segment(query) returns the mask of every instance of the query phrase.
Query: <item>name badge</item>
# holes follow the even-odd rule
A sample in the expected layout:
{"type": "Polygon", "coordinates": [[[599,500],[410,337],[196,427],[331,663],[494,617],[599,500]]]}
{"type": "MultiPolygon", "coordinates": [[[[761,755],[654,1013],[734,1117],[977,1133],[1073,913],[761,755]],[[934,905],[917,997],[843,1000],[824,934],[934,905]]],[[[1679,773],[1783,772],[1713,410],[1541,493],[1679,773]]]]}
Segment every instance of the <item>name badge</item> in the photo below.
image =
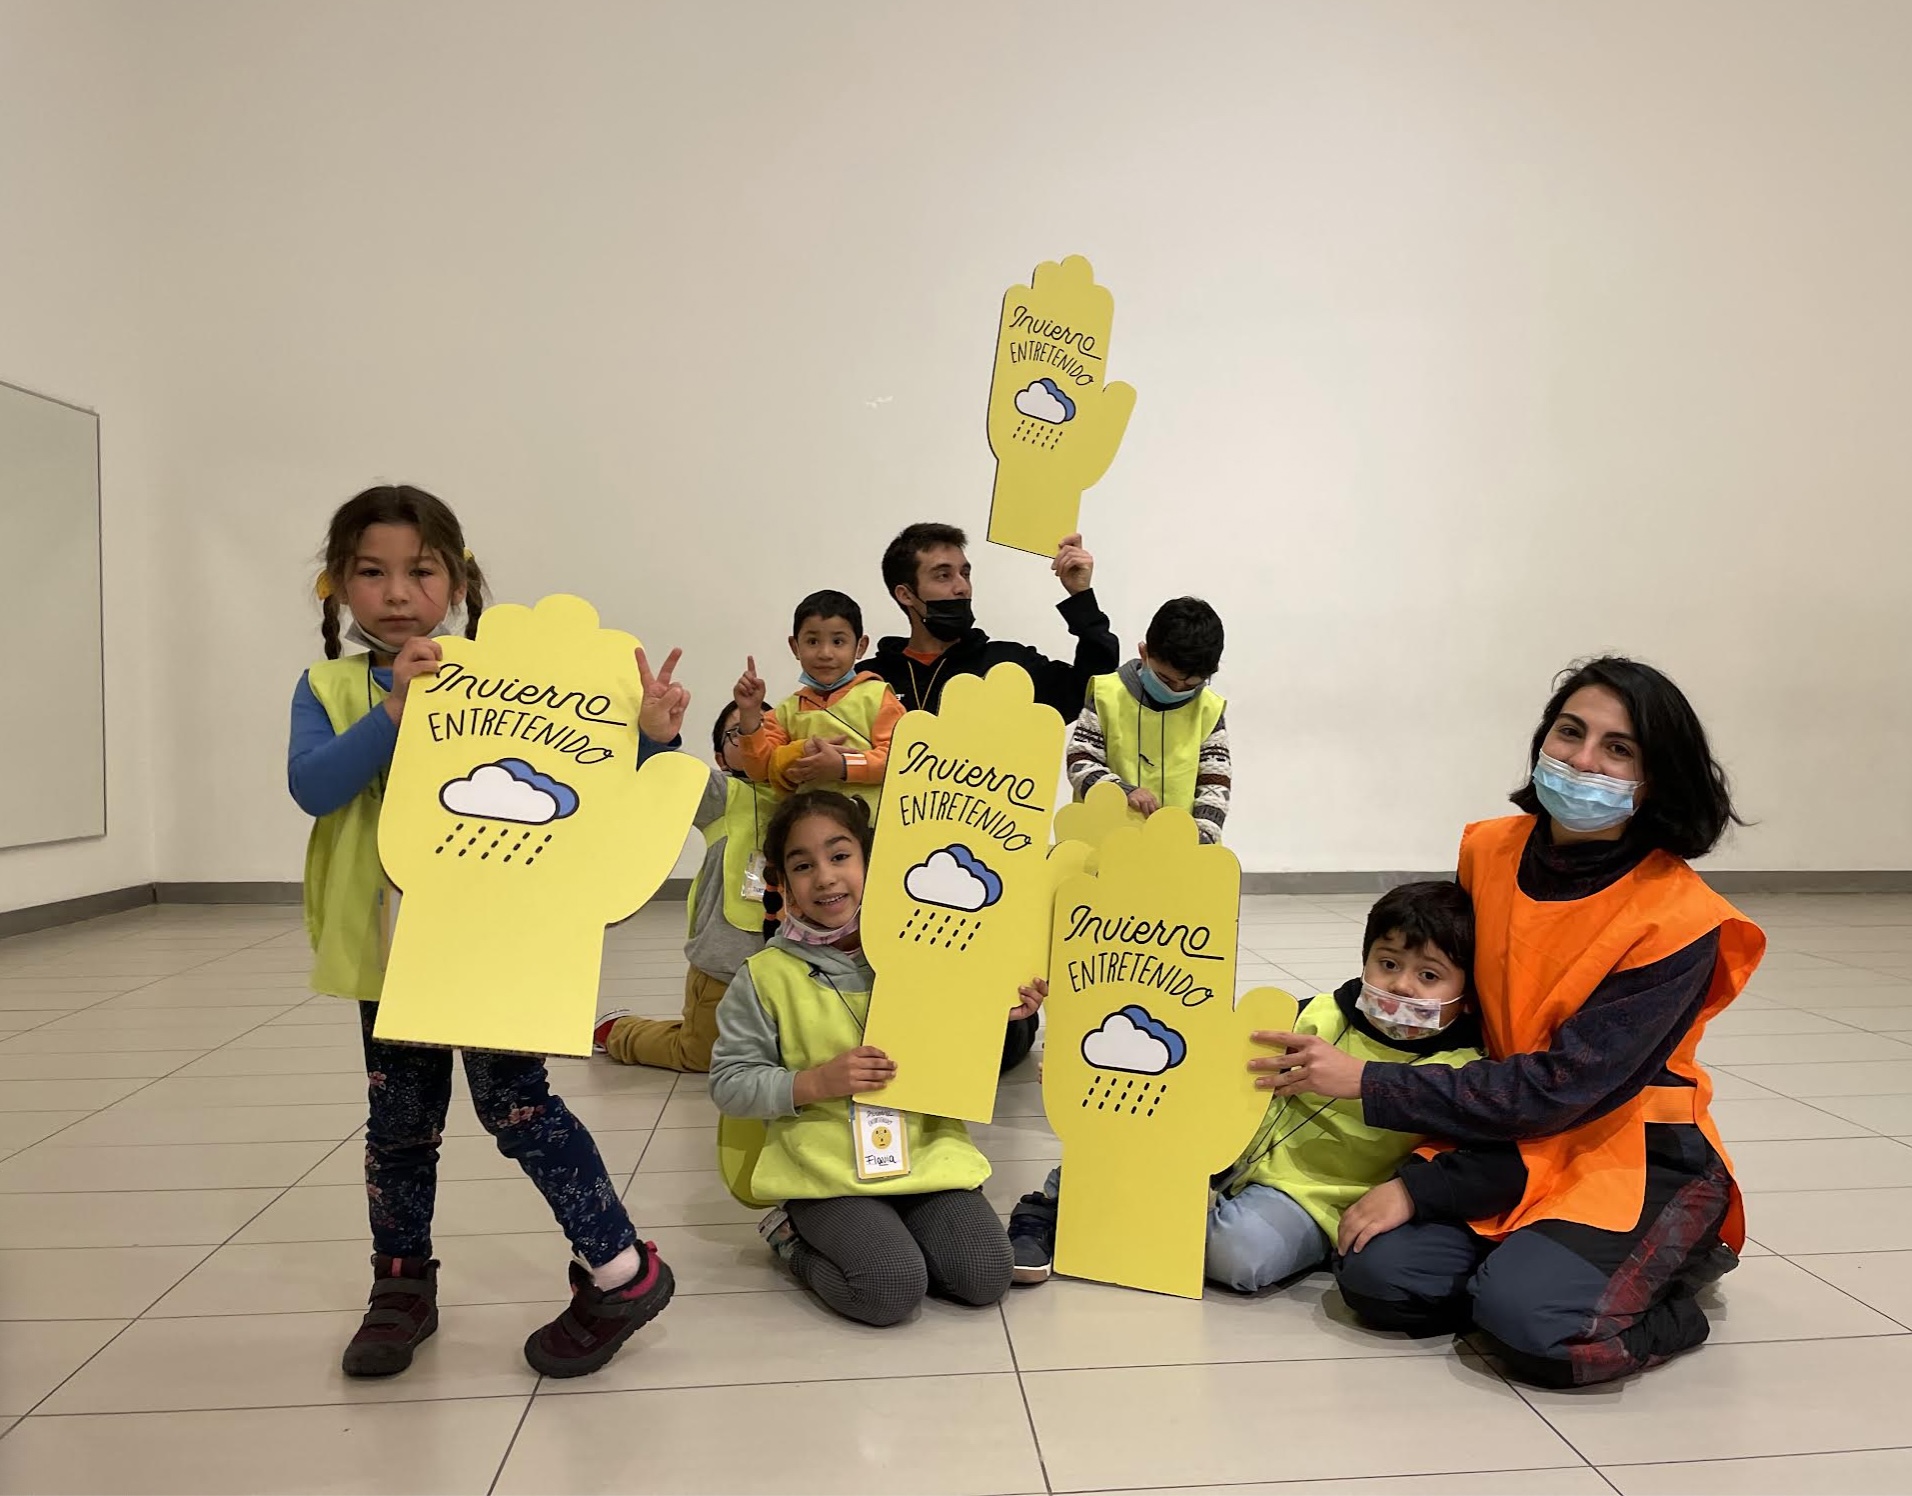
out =
{"type": "Polygon", "coordinates": [[[865,1182],[905,1176],[911,1172],[903,1114],[893,1109],[864,1105],[852,1100],[850,1107],[858,1179],[865,1182]]]}
{"type": "Polygon", "coordinates": [[[762,904],[764,900],[767,886],[765,877],[766,857],[761,851],[751,855],[747,862],[741,881],[741,895],[744,900],[762,904]]]}

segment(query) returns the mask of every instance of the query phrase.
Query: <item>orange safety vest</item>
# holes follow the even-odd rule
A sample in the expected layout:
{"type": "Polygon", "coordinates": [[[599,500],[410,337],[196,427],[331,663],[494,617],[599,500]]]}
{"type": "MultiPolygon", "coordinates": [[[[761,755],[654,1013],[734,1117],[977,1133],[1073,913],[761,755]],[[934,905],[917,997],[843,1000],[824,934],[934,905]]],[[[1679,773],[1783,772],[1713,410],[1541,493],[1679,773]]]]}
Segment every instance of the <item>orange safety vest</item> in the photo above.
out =
{"type": "MultiPolygon", "coordinates": [[[[1472,824],[1463,835],[1458,878],[1473,898],[1477,933],[1474,981],[1490,1056],[1496,1059],[1550,1048],[1558,1031],[1609,974],[1659,962],[1717,929],[1720,950],[1702,1010],[1666,1064],[1690,1086],[1648,1086],[1620,1107],[1561,1134],[1518,1142],[1529,1177],[1520,1205],[1501,1217],[1470,1223],[1475,1232],[1494,1241],[1543,1219],[1567,1220],[1610,1231],[1630,1231],[1638,1221],[1645,1194],[1645,1127],[1651,1123],[1697,1124],[1731,1173],[1731,1165],[1709,1110],[1713,1082],[1695,1057],[1707,1023],[1741,993],[1763,955],[1766,937],[1679,858],[1658,849],[1612,885],[1581,900],[1541,903],[1520,892],[1516,874],[1535,821],[1529,815],[1472,824]]],[[[1745,1238],[1742,1204],[1736,1182],[1721,1237],[1737,1253],[1745,1238]]]]}

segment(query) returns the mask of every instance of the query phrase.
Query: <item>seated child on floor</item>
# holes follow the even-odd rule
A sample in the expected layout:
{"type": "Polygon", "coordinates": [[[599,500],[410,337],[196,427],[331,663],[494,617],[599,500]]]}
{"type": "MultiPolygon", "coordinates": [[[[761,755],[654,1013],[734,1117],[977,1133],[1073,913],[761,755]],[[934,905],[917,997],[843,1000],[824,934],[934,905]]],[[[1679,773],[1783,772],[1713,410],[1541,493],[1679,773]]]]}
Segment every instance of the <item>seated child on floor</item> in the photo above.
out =
{"type": "MultiPolygon", "coordinates": [[[[1515,1148],[1458,1149],[1424,1161],[1412,1157],[1422,1138],[1367,1126],[1359,1102],[1305,1095],[1273,1100],[1255,1137],[1234,1165],[1214,1179],[1204,1269],[1209,1280],[1248,1293],[1322,1265],[1335,1253],[1356,1250],[1385,1196],[1363,1200],[1399,1170],[1418,1219],[1473,1220],[1513,1206],[1524,1192],[1525,1169],[1515,1148]]],[[[1456,882],[1421,882],[1394,888],[1374,905],[1366,919],[1363,974],[1303,1004],[1295,1027],[1364,1060],[1460,1066],[1480,1057],[1480,1033],[1468,996],[1475,935],[1471,900],[1456,882]]],[[[1023,1197],[1009,1222],[1018,1283],[1040,1283],[1051,1274],[1060,1181],[1057,1169],[1041,1191],[1023,1197]]]]}
{"type": "MultiPolygon", "coordinates": [[[[849,1098],[881,1087],[896,1074],[896,1064],[862,1039],[874,979],[859,938],[860,909],[872,832],[866,806],[843,795],[820,789],[784,801],[765,833],[766,872],[786,898],[783,925],[768,947],[746,961],[721,1002],[709,1087],[711,1099],[726,1117],[763,1120],[768,1127],[746,1184],[752,1196],[787,1202],[764,1217],[760,1232],[799,1282],[838,1314],[873,1325],[892,1325],[910,1315],[927,1292],[976,1307],[997,1303],[1011,1283],[1011,1253],[1004,1227],[980,1189],[991,1169],[960,1121],[862,1105],[849,1098]]],[[[1032,982],[1011,1017],[1035,1012],[1042,995],[1032,982]]]]}

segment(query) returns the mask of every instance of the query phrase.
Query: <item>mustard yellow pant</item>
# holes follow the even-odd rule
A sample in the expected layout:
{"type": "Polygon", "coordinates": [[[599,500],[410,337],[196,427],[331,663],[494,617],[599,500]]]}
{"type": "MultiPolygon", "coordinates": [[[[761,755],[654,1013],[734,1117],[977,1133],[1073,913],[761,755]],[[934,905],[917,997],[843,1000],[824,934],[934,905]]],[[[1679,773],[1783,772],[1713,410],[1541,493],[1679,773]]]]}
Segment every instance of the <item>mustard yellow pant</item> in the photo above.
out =
{"type": "Polygon", "coordinates": [[[606,1039],[606,1053],[617,1063],[650,1066],[680,1071],[708,1072],[717,1031],[717,1007],[729,984],[724,980],[691,966],[687,971],[682,1017],[668,1020],[627,1016],[616,1021],[606,1039]]]}

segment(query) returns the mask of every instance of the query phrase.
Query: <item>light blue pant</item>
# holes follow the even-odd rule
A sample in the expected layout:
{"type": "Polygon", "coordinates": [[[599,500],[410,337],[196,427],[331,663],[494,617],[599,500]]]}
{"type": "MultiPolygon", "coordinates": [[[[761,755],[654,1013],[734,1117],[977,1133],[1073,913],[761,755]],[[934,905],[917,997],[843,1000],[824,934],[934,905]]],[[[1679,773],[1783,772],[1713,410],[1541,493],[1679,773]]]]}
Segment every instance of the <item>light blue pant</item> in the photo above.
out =
{"type": "MultiPolygon", "coordinates": [[[[1218,1200],[1208,1218],[1204,1275],[1210,1280],[1242,1292],[1252,1292],[1329,1262],[1332,1243],[1309,1214],[1288,1195],[1269,1186],[1250,1184],[1233,1197],[1218,1200]]],[[[1043,1192],[1052,1199],[1059,1197],[1060,1167],[1049,1172],[1043,1192]]]]}
{"type": "Polygon", "coordinates": [[[1331,1249],[1329,1239],[1308,1213],[1289,1196],[1269,1186],[1249,1184],[1233,1197],[1219,1200],[1210,1212],[1207,1231],[1205,1277],[1240,1292],[1252,1292],[1328,1262],[1331,1249]]]}

